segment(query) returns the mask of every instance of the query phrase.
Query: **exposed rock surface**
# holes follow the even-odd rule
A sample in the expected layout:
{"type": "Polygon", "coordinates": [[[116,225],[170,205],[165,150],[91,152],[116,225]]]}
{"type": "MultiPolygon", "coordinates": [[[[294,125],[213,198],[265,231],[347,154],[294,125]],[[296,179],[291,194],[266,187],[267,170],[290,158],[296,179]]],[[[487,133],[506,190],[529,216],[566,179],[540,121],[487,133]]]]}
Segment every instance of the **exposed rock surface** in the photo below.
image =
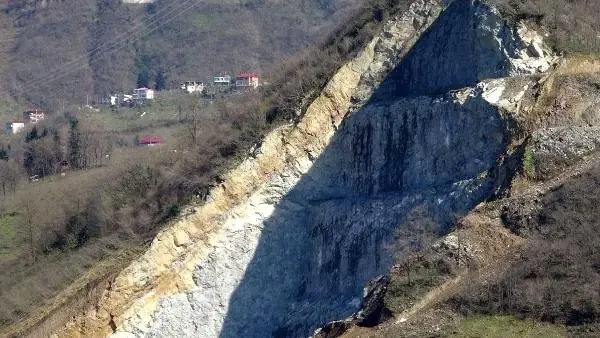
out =
{"type": "Polygon", "coordinates": [[[504,161],[511,144],[512,113],[519,111],[519,101],[533,80],[525,76],[516,82],[501,77],[535,73],[547,69],[554,60],[537,35],[525,28],[510,30],[496,11],[479,1],[454,1],[444,11],[440,0],[419,0],[401,17],[391,21],[358,57],[340,69],[297,125],[278,128],[267,137],[258,152],[227,176],[222,186],[212,192],[208,203],[158,235],[147,253],[122,272],[95,310],[75,319],[63,333],[86,335],[109,333],[112,325],[116,336],[192,337],[298,337],[310,335],[321,324],[352,314],[360,307],[363,284],[390,268],[391,258],[385,247],[410,208],[424,204],[428,206],[433,218],[444,228],[455,213],[464,212],[493,195],[501,185],[504,161]]]}
{"type": "Polygon", "coordinates": [[[390,317],[391,313],[384,303],[384,299],[391,278],[387,275],[381,275],[370,281],[365,288],[363,297],[361,310],[356,314],[345,320],[331,322],[316,330],[312,337],[317,338],[332,338],[340,336],[345,332],[353,325],[372,327],[382,322],[390,317]]]}
{"type": "Polygon", "coordinates": [[[533,133],[528,148],[531,153],[532,168],[534,172],[532,174],[538,179],[547,179],[559,173],[563,169],[582,159],[586,156],[598,151],[600,144],[600,127],[596,126],[567,126],[545,129],[541,129],[533,133]]]}
{"type": "Polygon", "coordinates": [[[453,1],[449,6],[390,75],[384,84],[384,88],[379,89],[376,97],[388,101],[391,97],[440,94],[450,90],[467,87],[486,79],[536,73],[546,71],[556,58],[542,45],[540,35],[522,26],[518,29],[509,26],[496,9],[488,6],[482,1],[453,1]]]}

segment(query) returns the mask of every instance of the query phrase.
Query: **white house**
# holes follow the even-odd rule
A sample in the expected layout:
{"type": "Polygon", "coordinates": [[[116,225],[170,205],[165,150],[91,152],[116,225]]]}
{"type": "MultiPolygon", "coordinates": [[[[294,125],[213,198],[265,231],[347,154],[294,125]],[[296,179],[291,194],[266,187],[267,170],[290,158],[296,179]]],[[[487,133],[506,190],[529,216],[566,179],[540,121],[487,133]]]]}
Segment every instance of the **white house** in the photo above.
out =
{"type": "Polygon", "coordinates": [[[6,124],[6,132],[10,134],[15,134],[24,129],[25,127],[25,123],[19,122],[9,122],[7,123],[6,124]]]}
{"type": "Polygon", "coordinates": [[[111,106],[115,106],[119,103],[118,96],[119,95],[110,95],[109,100],[111,106]]]}
{"type": "Polygon", "coordinates": [[[154,99],[154,95],[155,93],[153,89],[151,89],[143,87],[144,88],[140,88],[134,89],[134,93],[133,98],[136,101],[141,101],[150,100],[154,99]]]}
{"type": "Polygon", "coordinates": [[[200,93],[204,91],[205,87],[205,86],[203,82],[193,81],[186,81],[181,85],[181,89],[188,92],[189,93],[200,92],[200,93]]]}
{"type": "Polygon", "coordinates": [[[229,75],[219,75],[213,77],[213,84],[217,86],[230,86],[232,79],[233,78],[229,75]]]}
{"type": "Polygon", "coordinates": [[[132,103],[134,100],[134,95],[124,94],[123,96],[122,103],[127,104],[132,103]]]}

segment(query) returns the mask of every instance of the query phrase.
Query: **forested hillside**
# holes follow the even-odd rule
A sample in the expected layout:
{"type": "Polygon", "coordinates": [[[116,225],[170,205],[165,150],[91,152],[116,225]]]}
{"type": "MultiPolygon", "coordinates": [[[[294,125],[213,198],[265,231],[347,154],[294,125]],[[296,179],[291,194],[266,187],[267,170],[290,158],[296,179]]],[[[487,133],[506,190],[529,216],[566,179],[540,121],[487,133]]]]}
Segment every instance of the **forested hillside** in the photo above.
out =
{"type": "Polygon", "coordinates": [[[0,92],[6,101],[27,101],[49,108],[61,108],[72,103],[85,103],[87,94],[91,98],[133,88],[137,84],[154,86],[157,75],[165,78],[167,87],[172,87],[185,80],[204,80],[215,73],[249,71],[262,73],[273,68],[282,58],[318,39],[322,30],[332,27],[361,0],[321,0],[292,2],[276,0],[217,1],[213,0],[158,0],[154,3],[145,5],[124,4],[119,0],[67,0],[63,1],[15,0],[5,4],[0,23],[0,74],[4,80],[0,92]]]}

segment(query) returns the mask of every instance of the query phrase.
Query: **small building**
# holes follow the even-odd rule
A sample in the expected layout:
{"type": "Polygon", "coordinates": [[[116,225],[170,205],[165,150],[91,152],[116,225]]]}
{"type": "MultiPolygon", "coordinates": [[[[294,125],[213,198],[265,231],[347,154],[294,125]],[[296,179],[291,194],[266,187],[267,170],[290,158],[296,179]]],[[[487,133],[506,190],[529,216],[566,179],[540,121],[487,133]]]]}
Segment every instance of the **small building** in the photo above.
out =
{"type": "Polygon", "coordinates": [[[123,96],[122,94],[122,99],[119,101],[124,105],[128,105],[133,103],[134,99],[134,95],[124,94],[123,96]]]}
{"type": "Polygon", "coordinates": [[[19,122],[7,122],[5,126],[6,133],[11,134],[15,134],[24,129],[25,127],[25,123],[19,122]]]}
{"type": "Polygon", "coordinates": [[[166,142],[161,137],[153,136],[146,136],[148,137],[143,137],[138,140],[138,145],[143,146],[154,146],[163,144],[166,142]]]}
{"type": "Polygon", "coordinates": [[[229,87],[230,86],[232,81],[232,77],[229,75],[218,75],[213,77],[213,84],[216,86],[225,86],[229,87]]]}
{"type": "Polygon", "coordinates": [[[257,88],[259,85],[259,78],[258,74],[252,73],[241,73],[236,76],[236,78],[235,85],[236,89],[244,89],[257,88]]]}
{"type": "Polygon", "coordinates": [[[101,97],[98,102],[99,104],[106,105],[113,107],[119,105],[122,100],[122,95],[118,94],[111,94],[105,97],[101,97]]]}
{"type": "Polygon", "coordinates": [[[195,81],[187,81],[181,84],[181,89],[191,94],[197,92],[201,93],[203,92],[205,88],[205,84],[203,82],[195,81]]]}
{"type": "Polygon", "coordinates": [[[25,123],[30,123],[35,124],[45,119],[45,112],[42,111],[37,108],[31,107],[24,112],[23,113],[23,119],[25,123]]]}
{"type": "Polygon", "coordinates": [[[155,93],[153,89],[143,87],[141,88],[134,89],[133,99],[137,102],[143,101],[150,100],[154,99],[154,93],[155,93]]]}
{"type": "Polygon", "coordinates": [[[106,105],[113,106],[113,107],[119,104],[120,100],[119,99],[119,95],[117,94],[114,95],[112,94],[107,97],[103,98],[102,98],[100,103],[106,105]]]}

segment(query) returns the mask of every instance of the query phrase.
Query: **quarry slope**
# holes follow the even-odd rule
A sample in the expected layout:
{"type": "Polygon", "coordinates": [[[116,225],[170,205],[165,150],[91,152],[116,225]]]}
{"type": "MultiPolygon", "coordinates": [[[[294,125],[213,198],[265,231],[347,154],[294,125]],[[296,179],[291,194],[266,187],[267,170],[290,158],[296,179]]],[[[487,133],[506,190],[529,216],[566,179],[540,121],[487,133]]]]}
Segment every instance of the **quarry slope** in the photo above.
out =
{"type": "MultiPolygon", "coordinates": [[[[493,299],[494,295],[485,294],[505,281],[507,270],[522,268],[530,259],[533,266],[543,266],[545,258],[553,261],[551,266],[597,264],[592,257],[581,261],[580,252],[546,250],[540,253],[543,258],[531,254],[532,248],[539,244],[540,238],[535,236],[536,228],[551,234],[549,243],[562,240],[560,234],[553,233],[549,224],[544,220],[556,220],[570,230],[573,237],[579,236],[582,225],[596,223],[598,214],[596,192],[600,170],[597,164],[600,157],[597,147],[600,142],[600,128],[593,126],[574,130],[568,134],[561,127],[561,137],[539,136],[546,128],[539,129],[533,137],[532,151],[536,157],[543,158],[551,147],[561,149],[553,154],[575,153],[579,154],[551,175],[539,180],[527,180],[517,176],[507,196],[494,201],[480,204],[457,222],[453,231],[437,241],[417,255],[444,257],[456,263],[453,273],[445,276],[432,286],[413,285],[411,290],[421,288],[416,299],[406,303],[406,308],[401,311],[391,310],[387,318],[369,325],[359,322],[365,315],[365,307],[358,313],[345,319],[329,323],[321,329],[315,337],[326,338],[437,336],[441,337],[484,336],[530,336],[537,331],[542,336],[563,336],[586,337],[597,336],[597,329],[593,319],[584,312],[578,313],[580,322],[574,323],[565,322],[558,318],[543,318],[527,312],[516,313],[528,318],[521,330],[512,330],[514,323],[504,324],[495,320],[498,314],[515,315],[514,309],[527,309],[520,304],[508,309],[489,310],[487,302],[480,313],[474,306],[469,314],[457,310],[457,303],[474,296],[493,299]],[[477,333],[460,334],[461,323],[468,321],[479,322],[491,317],[488,327],[478,324],[477,333]],[[584,151],[578,142],[571,142],[581,134],[583,144],[596,143],[584,151]],[[544,219],[537,215],[549,215],[544,219]],[[577,255],[575,260],[568,254],[577,255]]],[[[560,301],[567,314],[570,306],[577,308],[577,297],[582,294],[584,301],[597,305],[598,289],[594,283],[586,284],[588,276],[584,273],[572,279],[559,277],[560,268],[554,270],[554,278],[548,278],[545,284],[538,282],[545,269],[539,268],[538,276],[530,275],[524,279],[541,291],[555,283],[554,297],[545,308],[549,313],[562,293],[569,294],[560,301]]],[[[394,304],[403,296],[394,292],[393,280],[406,278],[406,272],[396,265],[383,277],[373,281],[387,280],[387,285],[379,284],[379,306],[394,304]]],[[[518,290],[504,291],[508,294],[514,292],[523,297],[529,297],[526,285],[513,275],[512,282],[518,290]]],[[[375,299],[368,298],[364,300],[373,310],[375,299]]],[[[548,128],[551,136],[558,128],[548,128]]],[[[540,160],[538,166],[546,165],[540,160]]]]}
{"type": "Polygon", "coordinates": [[[360,307],[363,287],[368,280],[388,270],[394,262],[386,247],[393,240],[396,229],[411,209],[424,204],[442,232],[447,230],[455,214],[463,213],[503,191],[515,172],[520,113],[525,96],[558,59],[544,46],[541,36],[523,25],[510,27],[497,10],[480,1],[454,1],[418,0],[405,12],[390,19],[379,34],[353,59],[336,72],[318,98],[311,103],[299,122],[282,126],[270,133],[258,147],[212,191],[206,204],[198,207],[157,235],[147,252],[121,272],[114,280],[108,281],[99,302],[61,328],[54,329],[56,336],[143,336],[260,337],[269,336],[292,337],[308,336],[323,323],[350,315],[360,307]]]}

